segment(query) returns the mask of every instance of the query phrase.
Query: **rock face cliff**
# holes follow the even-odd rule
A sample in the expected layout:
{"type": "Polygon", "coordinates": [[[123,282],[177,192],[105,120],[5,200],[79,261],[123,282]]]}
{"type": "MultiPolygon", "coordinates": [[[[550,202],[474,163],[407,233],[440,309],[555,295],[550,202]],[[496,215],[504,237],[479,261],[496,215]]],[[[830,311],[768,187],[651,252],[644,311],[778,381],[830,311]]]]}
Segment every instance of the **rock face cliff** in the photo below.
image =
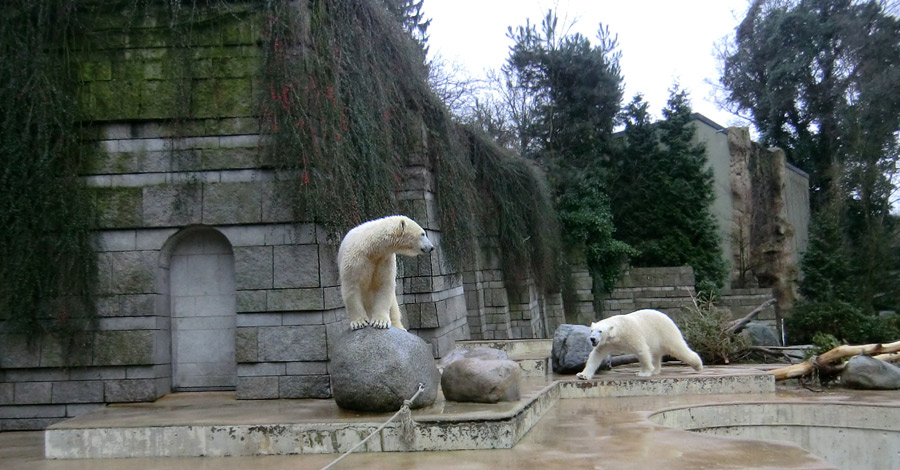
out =
{"type": "Polygon", "coordinates": [[[799,254],[795,252],[792,241],[795,231],[789,220],[786,193],[788,167],[784,151],[778,148],[766,148],[751,140],[748,128],[728,128],[728,142],[731,155],[731,180],[733,207],[732,245],[733,249],[732,277],[737,287],[771,287],[778,304],[778,312],[790,311],[796,298],[796,283],[799,272],[798,266],[799,254]]]}

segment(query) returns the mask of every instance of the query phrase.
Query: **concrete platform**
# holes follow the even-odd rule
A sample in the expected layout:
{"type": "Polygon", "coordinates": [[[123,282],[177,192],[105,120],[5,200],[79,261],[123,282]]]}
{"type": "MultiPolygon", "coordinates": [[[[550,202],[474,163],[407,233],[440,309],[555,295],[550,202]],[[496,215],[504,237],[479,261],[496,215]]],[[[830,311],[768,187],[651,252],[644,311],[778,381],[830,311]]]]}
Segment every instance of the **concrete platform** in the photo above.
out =
{"type": "MultiPolygon", "coordinates": [[[[900,392],[876,392],[835,390],[813,393],[800,389],[779,387],[776,392],[759,394],[687,395],[578,399],[559,400],[513,449],[473,450],[441,452],[376,452],[351,454],[333,468],[340,469],[394,470],[400,468],[483,470],[514,468],[518,470],[555,470],[651,468],[655,470],[752,469],[833,469],[838,467],[788,441],[760,440],[717,436],[665,427],[655,423],[653,416],[662,411],[707,405],[716,406],[746,403],[749,399],[757,402],[830,406],[869,404],[900,408],[900,392]]],[[[0,436],[0,469],[10,470],[243,470],[250,468],[273,470],[319,469],[333,462],[337,454],[310,454],[261,456],[51,460],[43,457],[43,432],[2,432],[0,436]]],[[[851,462],[845,469],[881,469],[851,462]]],[[[843,443],[838,439],[828,442],[837,447],[843,443]]],[[[180,396],[176,401],[189,400],[193,397],[180,396]]],[[[307,400],[295,404],[305,407],[307,400]]]]}
{"type": "MultiPolygon", "coordinates": [[[[113,405],[54,425],[45,431],[45,457],[53,459],[88,459],[99,458],[233,456],[341,453],[350,449],[388,419],[393,414],[361,414],[341,410],[330,400],[237,401],[231,393],[172,394],[153,403],[113,405]]],[[[377,438],[370,440],[362,451],[438,451],[512,448],[562,398],[695,395],[728,393],[755,394],[774,392],[774,378],[761,370],[732,367],[710,367],[699,373],[680,365],[665,365],[661,375],[650,378],[635,377],[637,366],[626,366],[602,373],[593,381],[579,381],[570,376],[526,377],[521,401],[495,404],[481,404],[446,402],[440,395],[434,406],[413,411],[414,427],[405,433],[398,419],[387,425],[377,438]]]]}

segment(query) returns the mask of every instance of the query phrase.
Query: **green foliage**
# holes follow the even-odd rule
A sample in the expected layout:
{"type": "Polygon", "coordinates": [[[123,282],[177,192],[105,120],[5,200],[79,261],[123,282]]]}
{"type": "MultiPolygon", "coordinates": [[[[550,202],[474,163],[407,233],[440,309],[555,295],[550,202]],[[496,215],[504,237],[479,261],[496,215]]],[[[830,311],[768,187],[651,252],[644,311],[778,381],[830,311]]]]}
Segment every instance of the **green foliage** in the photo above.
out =
{"type": "Polygon", "coordinates": [[[90,196],[77,177],[81,164],[94,149],[83,143],[82,115],[76,98],[77,70],[66,50],[79,26],[74,21],[77,4],[62,0],[16,1],[3,6],[0,23],[0,180],[0,279],[0,317],[5,333],[26,334],[32,340],[47,332],[63,338],[73,338],[73,333],[89,327],[94,316],[93,289],[96,284],[96,260],[92,250],[90,229],[94,221],[94,208],[90,196]]]}
{"type": "Polygon", "coordinates": [[[567,245],[583,251],[591,273],[602,280],[604,291],[611,291],[620,276],[622,267],[630,255],[634,255],[634,250],[627,244],[614,238],[615,230],[607,196],[601,190],[597,183],[586,180],[576,180],[568,182],[558,200],[558,207],[560,222],[567,245]]]}
{"type": "Polygon", "coordinates": [[[428,47],[427,48],[428,37],[427,30],[431,23],[431,19],[426,20],[422,8],[425,0],[384,0],[385,5],[390,13],[392,13],[400,23],[404,31],[408,34],[418,43],[421,48],[423,56],[427,55],[428,47]]]}
{"type": "Polygon", "coordinates": [[[828,201],[825,192],[839,190],[846,166],[854,162],[867,165],[889,156],[883,152],[886,144],[894,145],[900,122],[900,97],[895,92],[900,82],[900,74],[896,70],[900,63],[900,21],[884,12],[880,3],[871,1],[831,0],[773,1],[755,1],[737,30],[734,42],[724,53],[722,83],[728,93],[727,99],[737,111],[749,112],[764,142],[785,149],[790,159],[810,174],[814,209],[828,201]]]}
{"type": "Polygon", "coordinates": [[[729,332],[728,328],[731,322],[728,312],[716,306],[717,297],[713,291],[698,291],[697,297],[688,312],[678,322],[679,326],[686,341],[692,349],[700,355],[703,360],[704,364],[726,364],[740,360],[746,355],[749,344],[747,337],[729,332]]]}
{"type": "Polygon", "coordinates": [[[880,317],[866,314],[858,308],[849,303],[838,300],[804,301],[797,304],[792,315],[785,320],[785,328],[789,343],[802,344],[813,342],[816,334],[829,334],[839,339],[844,344],[864,344],[897,341],[900,337],[900,322],[893,316],[880,317]]]}
{"type": "Polygon", "coordinates": [[[621,102],[622,84],[616,40],[602,27],[598,33],[599,45],[592,45],[588,39],[578,34],[559,36],[557,31],[558,19],[553,11],[549,11],[541,23],[542,31],[538,33],[536,26],[529,23],[508,34],[515,44],[507,61],[516,78],[519,87],[534,95],[532,119],[521,131],[528,136],[524,140],[531,143],[523,149],[526,155],[537,159],[550,168],[552,178],[564,180],[575,174],[590,170],[589,166],[597,162],[606,149],[621,102]]]}
{"type": "Polygon", "coordinates": [[[820,355],[843,344],[833,335],[826,333],[817,332],[811,339],[814,349],[810,351],[808,357],[805,357],[806,360],[810,359],[813,355],[820,355]]]}
{"type": "Polygon", "coordinates": [[[804,275],[800,282],[800,293],[808,300],[814,302],[825,302],[836,301],[855,304],[858,297],[850,257],[846,250],[846,244],[839,216],[835,211],[822,211],[813,218],[810,228],[809,245],[801,260],[801,267],[804,275]]]}
{"type": "Polygon", "coordinates": [[[427,165],[435,171],[443,232],[442,245],[455,262],[474,239],[473,176],[446,112],[428,88],[422,48],[400,26],[398,20],[379,4],[349,1],[319,1],[300,4],[272,1],[266,3],[265,60],[260,111],[263,131],[272,141],[265,149],[289,186],[297,220],[308,220],[323,224],[334,235],[367,220],[399,211],[395,193],[404,188],[407,165],[427,165]],[[422,121],[431,132],[423,132],[422,121]]]}
{"type": "Polygon", "coordinates": [[[609,290],[614,286],[623,264],[631,252],[629,246],[616,239],[608,199],[602,188],[599,163],[607,151],[622,95],[622,82],[615,39],[602,27],[598,33],[598,45],[593,45],[579,34],[562,36],[558,34],[558,17],[550,10],[542,21],[540,33],[530,22],[508,33],[514,44],[507,62],[508,83],[513,83],[530,99],[524,102],[530,108],[517,110],[520,117],[528,116],[530,120],[516,122],[523,152],[546,168],[556,197],[561,227],[568,251],[584,251],[590,271],[603,280],[603,288],[609,290]]]}
{"type": "Polygon", "coordinates": [[[705,147],[693,143],[694,131],[692,114],[686,93],[676,87],[671,90],[668,105],[663,111],[665,119],[656,123],[651,122],[647,105],[638,94],[622,112],[625,128],[621,144],[608,163],[607,187],[611,189],[611,204],[618,237],[633,247],[637,253],[631,259],[632,265],[649,267],[691,265],[694,269],[698,282],[709,281],[721,287],[725,274],[725,265],[721,258],[716,223],[710,210],[714,200],[713,174],[706,166],[705,147]]]}
{"type": "Polygon", "coordinates": [[[559,227],[551,193],[542,172],[531,163],[501,148],[480,130],[464,128],[468,138],[469,155],[477,175],[476,184],[479,189],[479,200],[492,202],[481,210],[485,226],[497,226],[505,280],[513,282],[532,275],[537,285],[545,292],[557,291],[560,287],[561,274],[560,237],[559,227]]]}

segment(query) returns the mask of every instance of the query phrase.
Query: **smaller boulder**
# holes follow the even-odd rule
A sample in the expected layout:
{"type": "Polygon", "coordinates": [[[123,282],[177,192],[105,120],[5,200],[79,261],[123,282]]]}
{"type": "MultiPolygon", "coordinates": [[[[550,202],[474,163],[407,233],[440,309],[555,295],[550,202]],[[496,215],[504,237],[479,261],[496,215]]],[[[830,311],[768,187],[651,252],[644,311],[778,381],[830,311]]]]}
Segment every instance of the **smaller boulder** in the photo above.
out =
{"type": "Polygon", "coordinates": [[[841,374],[841,382],[846,386],[852,388],[874,390],[893,390],[900,389],[900,368],[890,363],[867,356],[858,355],[849,360],[841,374]]]}
{"type": "Polygon", "coordinates": [[[441,380],[441,385],[445,398],[450,401],[486,403],[496,403],[502,401],[517,401],[520,397],[521,369],[515,361],[501,359],[488,359],[462,358],[450,364],[445,368],[441,380]]]}
{"type": "MultiPolygon", "coordinates": [[[[590,342],[590,327],[582,325],[564,324],[558,327],[554,334],[551,353],[553,373],[572,374],[580,372],[584,369],[589,355],[593,347],[590,342]]],[[[610,370],[609,359],[604,358],[599,369],[610,370]]]]}

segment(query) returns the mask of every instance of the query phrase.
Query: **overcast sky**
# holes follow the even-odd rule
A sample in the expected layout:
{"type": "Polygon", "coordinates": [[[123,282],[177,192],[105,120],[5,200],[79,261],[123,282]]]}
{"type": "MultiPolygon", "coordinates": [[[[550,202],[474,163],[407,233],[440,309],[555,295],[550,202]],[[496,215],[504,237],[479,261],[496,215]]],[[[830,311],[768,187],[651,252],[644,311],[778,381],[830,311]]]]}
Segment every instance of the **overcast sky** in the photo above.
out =
{"type": "Polygon", "coordinates": [[[748,124],[714,105],[711,95],[712,87],[704,81],[717,82],[719,77],[714,51],[715,44],[734,31],[747,9],[747,0],[458,0],[425,0],[423,10],[432,21],[428,30],[430,54],[439,54],[448,62],[461,64],[472,78],[482,78],[486,70],[499,68],[507,58],[511,41],[507,36],[507,27],[524,25],[527,17],[537,26],[549,8],[556,8],[561,26],[576,21],[572,31],[582,33],[595,45],[598,26],[601,22],[617,35],[622,58],[620,63],[625,83],[624,105],[639,91],[650,104],[652,114],[659,119],[661,108],[665,106],[669,89],[676,80],[689,92],[693,109],[724,126],[748,124]]]}

